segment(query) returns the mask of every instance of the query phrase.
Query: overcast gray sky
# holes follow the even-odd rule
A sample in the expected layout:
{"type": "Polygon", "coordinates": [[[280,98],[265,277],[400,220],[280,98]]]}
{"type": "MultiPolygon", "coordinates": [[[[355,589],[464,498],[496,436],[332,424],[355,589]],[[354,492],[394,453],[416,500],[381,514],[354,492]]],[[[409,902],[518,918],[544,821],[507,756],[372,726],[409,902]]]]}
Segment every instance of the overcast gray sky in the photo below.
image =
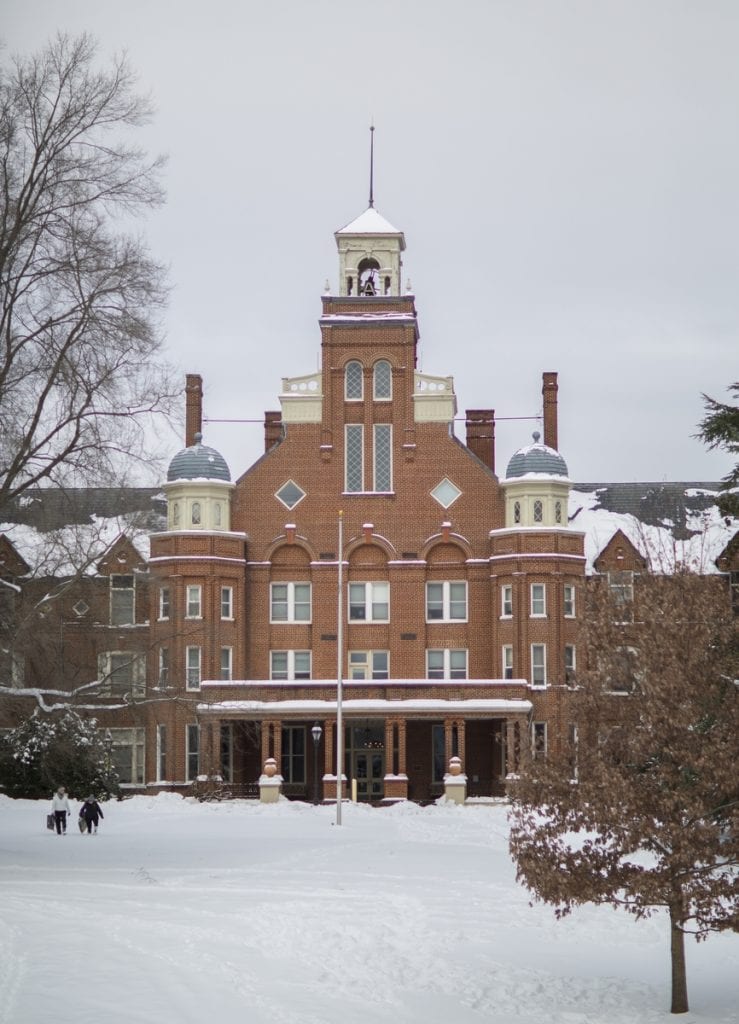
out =
{"type": "MultiPolygon", "coordinates": [[[[334,232],[367,208],[369,123],[375,121],[375,197],[377,210],[406,235],[405,274],[412,282],[419,313],[421,370],[454,376],[460,410],[492,406],[499,417],[534,416],[541,410],[541,371],[559,371],[560,447],[574,480],[711,480],[729,471],[729,458],[709,453],[691,437],[702,414],[701,391],[724,400],[728,384],[739,378],[739,1],[725,0],[376,0],[369,4],[334,0],[137,0],[94,4],[86,0],[1,0],[0,37],[10,53],[35,51],[58,29],[94,34],[104,58],[124,48],[158,111],[143,141],[152,151],[168,153],[167,206],[149,219],[144,229],[154,255],[171,266],[172,297],[166,325],[171,359],[185,372],[203,373],[206,416],[256,419],[275,407],[282,377],[314,372],[318,364],[320,299],[326,278],[337,289],[334,232]]],[[[261,424],[207,425],[205,441],[222,450],[236,477],[264,450],[261,424]]],[[[498,471],[538,425],[532,420],[498,424],[498,471]]]]}

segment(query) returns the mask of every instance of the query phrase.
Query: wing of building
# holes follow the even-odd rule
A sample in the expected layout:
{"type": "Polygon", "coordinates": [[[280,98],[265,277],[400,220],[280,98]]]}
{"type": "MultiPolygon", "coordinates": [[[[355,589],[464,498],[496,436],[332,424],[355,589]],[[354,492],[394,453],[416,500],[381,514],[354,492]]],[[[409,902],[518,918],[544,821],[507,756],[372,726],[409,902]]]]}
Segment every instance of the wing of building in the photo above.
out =
{"type": "Polygon", "coordinates": [[[562,697],[585,655],[576,647],[584,590],[593,575],[606,575],[624,593],[640,571],[672,571],[676,558],[738,582],[737,523],[721,520],[712,503],[717,484],[572,484],[557,436],[557,373],[542,374],[542,430],[496,467],[494,410],[467,410],[465,441],[456,437],[457,403],[452,376],[418,372],[419,329],[414,297],[401,287],[405,236],[371,207],[337,234],[339,293],[322,297],[320,371],[283,379],[278,410],[265,413],[265,454],[234,481],[224,458],[203,441],[201,377],[186,378],[186,446],[173,456],[162,492],[36,492],[0,515],[0,589],[9,623],[29,599],[37,602],[64,578],[72,582],[50,605],[56,647],[19,658],[6,643],[4,675],[23,693],[53,677],[66,691],[99,680],[74,696],[109,732],[122,776],[131,787],[188,792],[199,777],[222,778],[234,794],[252,795],[271,758],[288,797],[335,799],[339,770],[360,801],[429,800],[441,795],[452,758],[459,758],[468,796],[502,796],[522,742],[559,743],[563,729],[562,697]],[[81,575],[43,569],[44,539],[65,529],[88,530],[104,522],[81,575]]]}

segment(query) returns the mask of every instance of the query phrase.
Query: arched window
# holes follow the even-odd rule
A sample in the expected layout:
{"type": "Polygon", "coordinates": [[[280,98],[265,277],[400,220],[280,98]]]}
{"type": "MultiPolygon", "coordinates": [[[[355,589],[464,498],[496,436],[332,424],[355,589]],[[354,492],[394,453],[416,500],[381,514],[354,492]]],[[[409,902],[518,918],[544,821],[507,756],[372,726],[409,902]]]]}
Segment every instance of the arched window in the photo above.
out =
{"type": "Polygon", "coordinates": [[[357,361],[351,361],[346,365],[345,374],[345,396],[346,400],[361,400],[363,396],[363,371],[362,364],[357,361]]]}
{"type": "Polygon", "coordinates": [[[200,525],[201,521],[201,507],[200,502],[195,501],[192,505],[191,516],[191,521],[193,525],[200,525]]]}
{"type": "Polygon", "coordinates": [[[214,525],[218,526],[222,526],[221,505],[220,503],[216,503],[214,507],[214,525]]]}
{"type": "Polygon", "coordinates": [[[521,505],[519,501],[515,501],[514,504],[514,523],[520,524],[521,520],[521,505]]]}
{"type": "Polygon", "coordinates": [[[557,524],[562,524],[562,503],[558,500],[555,504],[555,520],[557,524]]]}
{"type": "Polygon", "coordinates": [[[358,266],[358,289],[359,295],[366,296],[374,296],[378,295],[380,291],[379,284],[379,263],[374,258],[366,258],[361,260],[358,266]]]}
{"type": "Polygon", "coordinates": [[[373,384],[374,400],[388,400],[392,398],[392,377],[391,366],[389,362],[385,360],[379,360],[374,367],[373,384]]]}
{"type": "Polygon", "coordinates": [[[543,520],[543,504],[541,500],[535,500],[533,508],[533,518],[535,523],[541,523],[543,520]]]}
{"type": "Polygon", "coordinates": [[[175,502],[173,508],[173,523],[175,526],[179,525],[180,517],[180,511],[179,502],[175,502]]]}

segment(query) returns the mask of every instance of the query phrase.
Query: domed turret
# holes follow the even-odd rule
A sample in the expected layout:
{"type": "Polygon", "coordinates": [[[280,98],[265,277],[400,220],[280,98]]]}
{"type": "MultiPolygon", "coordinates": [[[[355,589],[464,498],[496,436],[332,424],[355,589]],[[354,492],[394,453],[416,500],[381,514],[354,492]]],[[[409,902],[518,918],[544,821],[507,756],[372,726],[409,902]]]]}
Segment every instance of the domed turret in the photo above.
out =
{"type": "Polygon", "coordinates": [[[216,450],[202,443],[202,434],[196,433],[193,445],[182,450],[175,455],[169,466],[167,477],[168,482],[179,480],[194,480],[199,479],[231,482],[230,470],[223,456],[216,450]]]}
{"type": "Polygon", "coordinates": [[[229,467],[221,454],[216,450],[202,443],[202,435],[196,432],[194,444],[178,452],[170,462],[165,487],[168,500],[168,530],[227,532],[230,528],[230,493],[233,488],[229,467]]]}
{"type": "Polygon", "coordinates": [[[562,456],[553,448],[541,443],[539,432],[534,432],[533,443],[515,452],[508,464],[506,476],[501,482],[505,495],[507,528],[531,527],[542,528],[566,528],[570,482],[566,463],[562,456]]]}
{"type": "Polygon", "coordinates": [[[540,436],[539,432],[534,432],[533,437],[534,443],[518,450],[509,461],[506,474],[506,479],[520,478],[534,474],[539,476],[568,477],[568,470],[564,459],[556,450],[540,442],[540,436]]]}

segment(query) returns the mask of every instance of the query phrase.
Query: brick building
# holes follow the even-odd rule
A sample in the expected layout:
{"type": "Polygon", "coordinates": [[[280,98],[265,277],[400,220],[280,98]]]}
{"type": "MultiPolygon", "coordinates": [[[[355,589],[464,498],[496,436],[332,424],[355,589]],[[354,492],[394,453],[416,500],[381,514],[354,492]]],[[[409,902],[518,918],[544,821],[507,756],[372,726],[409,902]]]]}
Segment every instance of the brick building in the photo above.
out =
{"type": "MultiPolygon", "coordinates": [[[[322,296],[320,371],[283,380],[279,411],[265,413],[265,454],[234,483],[224,458],[203,442],[202,380],[189,374],[186,387],[186,447],[172,459],[165,485],[166,519],[153,532],[147,519],[146,551],[129,536],[117,537],[97,564],[91,587],[107,606],[89,619],[91,602],[70,591],[68,617],[77,623],[78,678],[96,671],[113,698],[117,689],[148,699],[105,717],[130,785],[186,790],[200,775],[222,776],[236,793],[252,793],[268,756],[277,760],[288,796],[334,798],[339,765],[360,800],[431,799],[440,794],[451,756],[461,758],[469,796],[501,795],[523,741],[544,748],[567,737],[567,688],[585,654],[577,649],[578,624],[589,572],[607,574],[612,586],[626,592],[648,561],[636,542],[622,531],[612,529],[605,542],[587,536],[587,514],[557,447],[557,373],[542,373],[543,434],[512,455],[502,475],[496,471],[493,410],[467,410],[465,443],[454,435],[457,406],[452,377],[418,372],[419,332],[414,297],[402,290],[403,236],[372,207],[337,234],[339,294],[322,296]],[[340,676],[343,748],[336,735],[340,676]]],[[[721,572],[739,570],[737,545],[725,547],[721,572]]]]}

